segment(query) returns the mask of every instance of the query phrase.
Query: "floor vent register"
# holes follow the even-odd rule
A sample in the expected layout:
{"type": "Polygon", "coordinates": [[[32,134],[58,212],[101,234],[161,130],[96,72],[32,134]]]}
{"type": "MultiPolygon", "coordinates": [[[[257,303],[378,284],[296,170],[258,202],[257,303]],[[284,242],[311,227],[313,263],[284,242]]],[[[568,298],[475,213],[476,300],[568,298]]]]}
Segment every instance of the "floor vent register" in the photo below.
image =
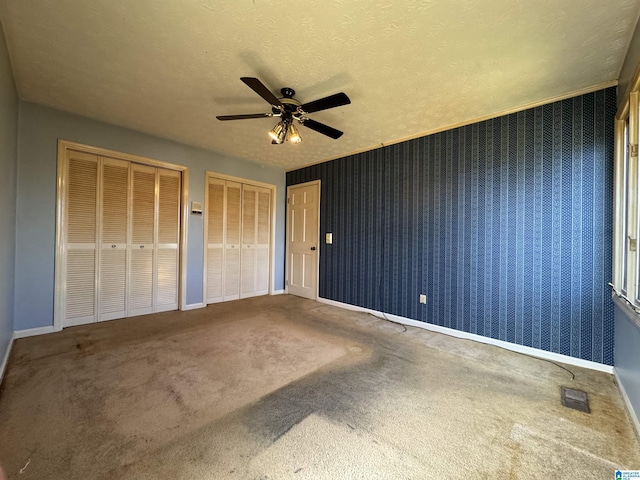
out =
{"type": "Polygon", "coordinates": [[[587,393],[581,390],[573,389],[562,386],[561,389],[561,400],[563,406],[587,413],[591,413],[590,412],[588,397],[587,393]]]}

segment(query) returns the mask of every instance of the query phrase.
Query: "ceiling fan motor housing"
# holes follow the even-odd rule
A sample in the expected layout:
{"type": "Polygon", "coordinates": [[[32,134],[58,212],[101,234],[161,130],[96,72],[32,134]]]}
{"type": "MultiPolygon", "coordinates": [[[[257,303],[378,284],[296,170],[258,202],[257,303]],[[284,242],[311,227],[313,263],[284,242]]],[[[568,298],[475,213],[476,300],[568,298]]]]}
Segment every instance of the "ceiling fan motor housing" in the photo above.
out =
{"type": "MultiPolygon", "coordinates": [[[[284,110],[282,114],[283,118],[289,121],[297,111],[301,103],[297,100],[291,97],[296,93],[293,89],[286,87],[281,89],[283,97],[279,99],[283,106],[284,110]]],[[[280,111],[277,107],[272,107],[272,112],[279,115],[280,111]]]]}

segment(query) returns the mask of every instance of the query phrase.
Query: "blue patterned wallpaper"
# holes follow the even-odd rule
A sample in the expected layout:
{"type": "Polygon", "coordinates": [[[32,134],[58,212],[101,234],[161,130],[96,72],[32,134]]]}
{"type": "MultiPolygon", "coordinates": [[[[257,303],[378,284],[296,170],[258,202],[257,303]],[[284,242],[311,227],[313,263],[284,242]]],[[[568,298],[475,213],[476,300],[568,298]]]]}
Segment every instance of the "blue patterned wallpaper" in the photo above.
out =
{"type": "Polygon", "coordinates": [[[288,185],[321,179],[321,239],[325,232],[333,232],[333,245],[321,244],[319,293],[321,297],[523,345],[612,365],[614,310],[608,286],[611,276],[614,117],[616,109],[616,89],[612,88],[286,173],[288,185]],[[418,303],[421,292],[427,295],[427,305],[418,303]]]}

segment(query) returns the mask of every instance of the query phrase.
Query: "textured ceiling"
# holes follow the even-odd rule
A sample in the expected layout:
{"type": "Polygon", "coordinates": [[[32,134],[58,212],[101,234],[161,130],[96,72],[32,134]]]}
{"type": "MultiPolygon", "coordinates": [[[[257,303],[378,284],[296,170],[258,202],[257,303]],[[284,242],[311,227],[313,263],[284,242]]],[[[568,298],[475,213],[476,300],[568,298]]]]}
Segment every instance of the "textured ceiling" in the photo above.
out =
{"type": "Polygon", "coordinates": [[[0,0],[0,12],[19,94],[23,99],[237,157],[289,169],[337,157],[604,84],[617,79],[640,9],[640,0],[406,0],[401,2],[341,0],[309,2],[254,0],[90,0],[0,0]],[[353,104],[308,115],[346,133],[336,141],[301,126],[303,144],[271,145],[266,133],[276,122],[272,118],[219,122],[215,115],[268,112],[269,105],[238,79],[242,76],[257,76],[276,94],[282,86],[293,87],[303,103],[344,90],[353,104]]]}

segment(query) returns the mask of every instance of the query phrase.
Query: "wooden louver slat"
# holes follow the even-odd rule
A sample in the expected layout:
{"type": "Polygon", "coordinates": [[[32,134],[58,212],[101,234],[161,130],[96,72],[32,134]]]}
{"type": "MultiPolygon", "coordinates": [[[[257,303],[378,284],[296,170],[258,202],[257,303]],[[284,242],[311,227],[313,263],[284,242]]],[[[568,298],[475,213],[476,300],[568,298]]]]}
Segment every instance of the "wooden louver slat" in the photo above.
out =
{"type": "Polygon", "coordinates": [[[96,237],[96,219],[97,177],[98,168],[97,159],[93,156],[85,155],[81,157],[72,156],[69,161],[67,211],[67,243],[95,243],[96,237]]]}
{"type": "Polygon", "coordinates": [[[139,169],[143,167],[138,167],[133,170],[132,221],[132,244],[152,244],[154,240],[155,208],[155,169],[146,168],[143,170],[139,169]]]}
{"type": "Polygon", "coordinates": [[[103,191],[101,232],[102,230],[102,243],[108,243],[117,244],[126,242],[127,225],[128,171],[128,166],[125,161],[119,164],[104,163],[103,168],[103,191]]]}
{"type": "Polygon", "coordinates": [[[251,245],[255,244],[256,226],[255,222],[256,218],[256,190],[250,187],[243,186],[242,217],[242,235],[243,239],[242,241],[243,245],[251,245]]]}
{"type": "Polygon", "coordinates": [[[270,217],[271,211],[270,191],[261,190],[258,194],[257,230],[257,239],[256,243],[259,245],[268,245],[270,241],[270,225],[271,221],[270,217]]]}
{"type": "Polygon", "coordinates": [[[209,191],[207,211],[208,231],[208,238],[207,242],[210,244],[223,244],[224,226],[224,193],[225,189],[224,182],[216,179],[210,179],[211,182],[216,181],[209,184],[209,191]]]}
{"type": "Polygon", "coordinates": [[[180,188],[180,179],[178,175],[170,175],[160,171],[159,178],[159,202],[158,225],[158,242],[161,244],[177,244],[179,239],[180,196],[179,198],[180,188]]]}
{"type": "Polygon", "coordinates": [[[66,318],[67,320],[93,316],[95,312],[95,290],[94,286],[95,278],[95,250],[70,250],[67,252],[66,273],[66,318]]]}

